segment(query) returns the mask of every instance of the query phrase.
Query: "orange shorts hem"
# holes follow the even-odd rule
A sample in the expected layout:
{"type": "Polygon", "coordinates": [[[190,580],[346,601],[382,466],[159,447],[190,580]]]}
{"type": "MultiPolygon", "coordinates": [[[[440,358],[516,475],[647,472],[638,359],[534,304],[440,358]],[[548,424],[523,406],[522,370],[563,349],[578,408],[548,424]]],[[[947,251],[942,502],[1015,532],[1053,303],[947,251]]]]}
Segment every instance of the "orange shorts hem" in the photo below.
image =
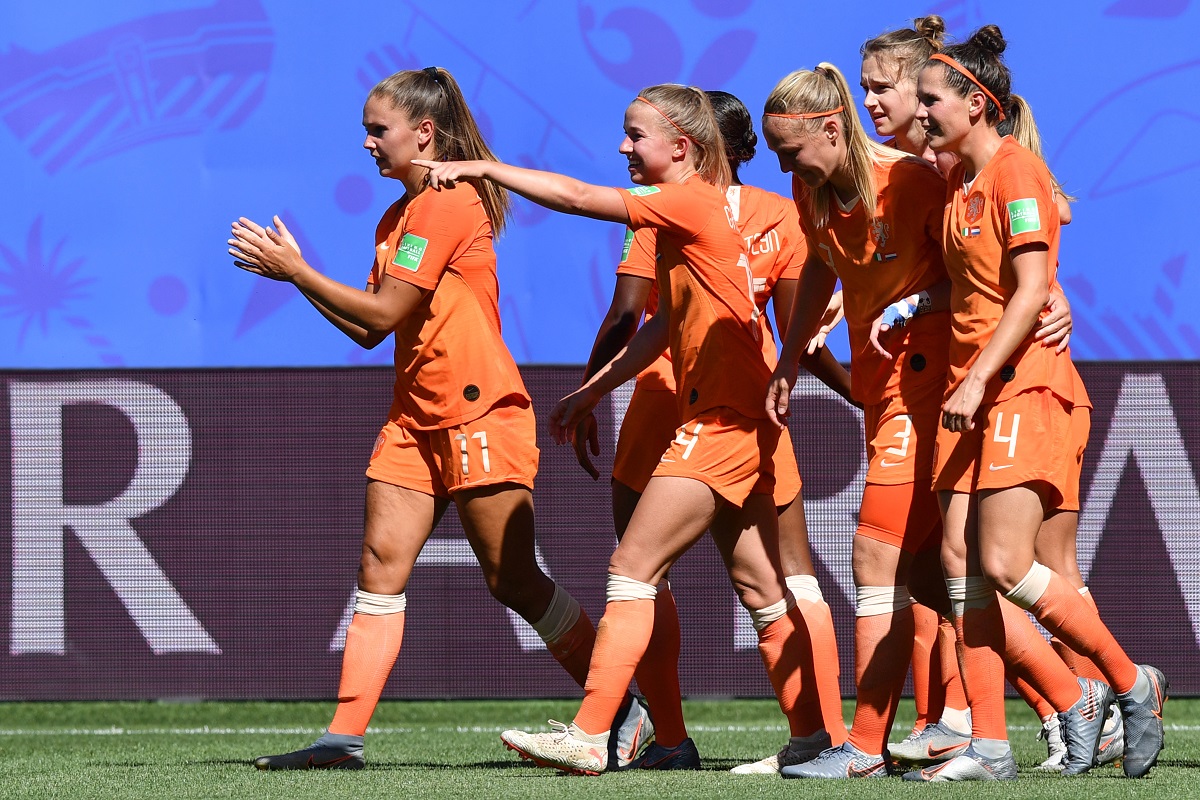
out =
{"type": "Polygon", "coordinates": [[[1037,481],[1050,485],[1049,506],[1056,507],[1062,500],[1070,473],[1068,445],[1071,419],[1071,408],[1050,389],[1033,389],[980,409],[975,418],[975,428],[970,431],[955,433],[939,427],[937,438],[934,490],[972,493],[982,490],[1009,488],[1037,481]]]}
{"type": "Polygon", "coordinates": [[[652,477],[685,477],[703,482],[724,499],[740,508],[750,494],[773,494],[775,486],[774,458],[781,432],[769,420],[748,418],[728,408],[713,408],[679,426],[675,437],[663,455],[652,477]]]}
{"type": "Polygon", "coordinates": [[[532,409],[526,401],[519,401],[498,405],[477,419],[442,429],[418,430],[404,428],[394,420],[388,420],[377,438],[366,474],[368,478],[442,497],[448,497],[461,490],[510,483],[533,489],[539,461],[539,451],[536,445],[536,425],[532,409]]]}
{"type": "Polygon", "coordinates": [[[639,493],[643,493],[662,456],[676,436],[679,415],[676,395],[674,391],[643,389],[639,381],[632,394],[619,432],[612,470],[612,479],[639,493]]]}
{"type": "Polygon", "coordinates": [[[856,534],[890,545],[914,554],[939,547],[941,542],[941,516],[936,494],[932,491],[930,481],[927,477],[923,482],[903,484],[867,484],[864,488],[856,534]]]}
{"type": "Polygon", "coordinates": [[[1056,510],[1078,512],[1081,508],[1081,500],[1080,489],[1083,458],[1090,435],[1091,419],[1091,407],[1077,405],[1072,408],[1069,429],[1067,451],[1069,457],[1067,465],[1067,480],[1061,491],[1062,495],[1061,502],[1056,506],[1056,510]]]}

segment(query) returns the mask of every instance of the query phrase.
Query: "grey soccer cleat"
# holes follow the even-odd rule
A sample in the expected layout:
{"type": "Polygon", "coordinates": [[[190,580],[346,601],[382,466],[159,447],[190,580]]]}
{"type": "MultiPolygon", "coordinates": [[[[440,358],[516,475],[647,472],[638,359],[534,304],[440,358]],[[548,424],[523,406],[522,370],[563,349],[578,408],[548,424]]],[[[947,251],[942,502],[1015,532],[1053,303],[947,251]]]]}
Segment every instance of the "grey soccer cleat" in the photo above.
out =
{"type": "Polygon", "coordinates": [[[1063,768],[1063,763],[1067,752],[1058,715],[1054,714],[1043,721],[1038,738],[1046,741],[1048,753],[1048,757],[1035,768],[1042,771],[1061,772],[1063,768]]]}
{"type": "Polygon", "coordinates": [[[970,734],[957,732],[940,721],[938,723],[926,726],[922,731],[911,734],[899,743],[888,745],[888,751],[892,759],[901,763],[920,766],[931,765],[947,761],[959,755],[967,749],[971,740],[970,734]]]}
{"type": "Polygon", "coordinates": [[[1124,754],[1124,728],[1123,721],[1118,704],[1114,701],[1109,707],[1096,756],[1096,765],[1101,766],[1113,763],[1122,758],[1124,754]]]}
{"type": "Polygon", "coordinates": [[[1143,777],[1154,766],[1163,747],[1164,733],[1162,717],[1162,711],[1167,699],[1168,682],[1161,671],[1152,666],[1142,665],[1137,667],[1150,683],[1150,693],[1144,701],[1138,702],[1127,693],[1118,697],[1124,726],[1124,749],[1122,766],[1126,777],[1143,777]]]}
{"type": "Polygon", "coordinates": [[[341,769],[363,769],[365,765],[363,754],[363,736],[332,734],[327,732],[309,747],[286,754],[258,757],[254,763],[257,769],[265,771],[270,770],[341,769]]]}
{"type": "Polygon", "coordinates": [[[1058,715],[1062,737],[1067,751],[1062,761],[1062,774],[1067,776],[1084,774],[1094,765],[1107,711],[1114,698],[1110,687],[1101,681],[1082,677],[1078,679],[1081,690],[1081,697],[1070,709],[1058,715]]]}
{"type": "Polygon", "coordinates": [[[1017,776],[1017,766],[1010,750],[1002,756],[995,758],[989,758],[978,753],[972,744],[963,753],[947,762],[904,774],[902,780],[932,782],[1014,780],[1017,776]]]}
{"type": "Polygon", "coordinates": [[[883,778],[887,776],[887,765],[881,755],[870,755],[859,750],[847,741],[842,746],[825,750],[815,758],[805,763],[782,768],[780,772],[783,778],[826,779],[883,778]]]}
{"type": "Polygon", "coordinates": [[[644,752],[654,739],[655,731],[653,723],[646,707],[634,695],[630,695],[618,711],[608,742],[608,764],[617,770],[626,769],[644,752]]]}

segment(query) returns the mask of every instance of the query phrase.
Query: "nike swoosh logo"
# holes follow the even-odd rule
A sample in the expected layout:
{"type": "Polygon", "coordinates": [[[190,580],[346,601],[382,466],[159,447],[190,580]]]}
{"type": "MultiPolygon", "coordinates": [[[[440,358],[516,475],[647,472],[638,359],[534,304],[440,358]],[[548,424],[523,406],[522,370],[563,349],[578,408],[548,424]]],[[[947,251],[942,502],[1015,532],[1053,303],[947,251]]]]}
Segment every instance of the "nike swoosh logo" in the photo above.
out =
{"type": "Polygon", "coordinates": [[[882,763],[862,768],[856,767],[852,764],[848,765],[847,772],[848,776],[852,778],[867,777],[875,773],[883,767],[882,763]]]}
{"type": "Polygon", "coordinates": [[[889,462],[885,459],[881,459],[879,464],[883,467],[891,467],[900,465],[904,462],[889,462]]]}
{"type": "Polygon", "coordinates": [[[327,768],[349,760],[353,758],[353,755],[348,754],[328,761],[320,762],[316,762],[311,754],[306,765],[310,768],[327,768]]]}
{"type": "Polygon", "coordinates": [[[962,744],[945,747],[936,747],[930,746],[928,749],[928,755],[932,758],[939,758],[944,755],[955,751],[965,749],[965,748],[962,744]]]}
{"type": "Polygon", "coordinates": [[[1014,464],[1009,464],[1005,465],[997,466],[993,463],[989,463],[989,471],[997,471],[1015,466],[1014,464]]]}
{"type": "Polygon", "coordinates": [[[636,748],[642,727],[643,723],[640,720],[633,734],[629,748],[623,752],[619,747],[617,749],[619,757],[626,760],[631,760],[634,756],[634,751],[636,748]]]}

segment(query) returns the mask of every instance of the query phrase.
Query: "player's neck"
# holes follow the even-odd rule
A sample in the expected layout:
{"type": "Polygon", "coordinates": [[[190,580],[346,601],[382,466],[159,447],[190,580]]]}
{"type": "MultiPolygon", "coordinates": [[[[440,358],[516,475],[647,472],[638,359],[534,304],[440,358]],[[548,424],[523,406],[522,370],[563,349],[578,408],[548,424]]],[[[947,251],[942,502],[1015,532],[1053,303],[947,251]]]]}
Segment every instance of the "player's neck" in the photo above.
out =
{"type": "Polygon", "coordinates": [[[971,131],[964,139],[957,153],[965,169],[964,179],[968,182],[972,182],[999,149],[1003,141],[994,127],[982,126],[971,131]]]}

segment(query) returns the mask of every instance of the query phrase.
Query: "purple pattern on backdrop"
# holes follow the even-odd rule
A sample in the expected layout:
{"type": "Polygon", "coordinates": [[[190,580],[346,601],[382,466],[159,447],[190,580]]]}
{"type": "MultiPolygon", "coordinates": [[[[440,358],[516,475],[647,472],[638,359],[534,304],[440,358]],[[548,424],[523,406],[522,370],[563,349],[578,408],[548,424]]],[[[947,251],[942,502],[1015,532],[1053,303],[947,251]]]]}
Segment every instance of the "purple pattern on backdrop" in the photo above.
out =
{"type": "Polygon", "coordinates": [[[1121,17],[1156,19],[1163,19],[1181,16],[1188,8],[1191,0],[1118,0],[1103,10],[1105,15],[1121,17]]]}
{"type": "Polygon", "coordinates": [[[197,133],[209,128],[230,129],[240,126],[262,98],[273,49],[273,31],[258,0],[219,0],[206,8],[150,15],[87,35],[37,55],[15,46],[0,58],[0,116],[33,157],[52,175],[65,167],[87,164],[150,142],[197,133]]]}
{"type": "Polygon", "coordinates": [[[926,13],[931,15],[935,14],[943,17],[947,31],[955,40],[964,40],[978,27],[984,23],[984,16],[978,0],[943,0],[934,4],[926,13]]]}
{"type": "Polygon", "coordinates": [[[349,175],[339,180],[334,189],[335,202],[339,209],[348,214],[355,215],[361,214],[369,208],[373,199],[373,189],[370,181],[361,175],[349,175]]]}
{"type": "Polygon", "coordinates": [[[699,57],[688,79],[688,84],[711,90],[722,89],[743,66],[753,50],[757,37],[754,31],[739,29],[726,32],[713,41],[699,57]]]}
{"type": "Polygon", "coordinates": [[[691,0],[692,6],[702,13],[713,18],[724,19],[734,17],[746,11],[754,0],[691,0]]]}
{"type": "Polygon", "coordinates": [[[579,23],[585,48],[600,71],[617,85],[636,92],[649,84],[677,81],[683,65],[683,48],[678,36],[665,19],[646,9],[630,7],[614,10],[597,23],[595,8],[581,3],[578,13],[579,23]],[[600,51],[593,41],[595,31],[616,31],[626,40],[628,51],[624,58],[617,60],[600,51]]]}
{"type": "Polygon", "coordinates": [[[151,284],[148,291],[148,301],[151,307],[160,315],[169,316],[176,314],[186,306],[189,294],[187,284],[177,276],[167,275],[155,279],[151,284]]]}

